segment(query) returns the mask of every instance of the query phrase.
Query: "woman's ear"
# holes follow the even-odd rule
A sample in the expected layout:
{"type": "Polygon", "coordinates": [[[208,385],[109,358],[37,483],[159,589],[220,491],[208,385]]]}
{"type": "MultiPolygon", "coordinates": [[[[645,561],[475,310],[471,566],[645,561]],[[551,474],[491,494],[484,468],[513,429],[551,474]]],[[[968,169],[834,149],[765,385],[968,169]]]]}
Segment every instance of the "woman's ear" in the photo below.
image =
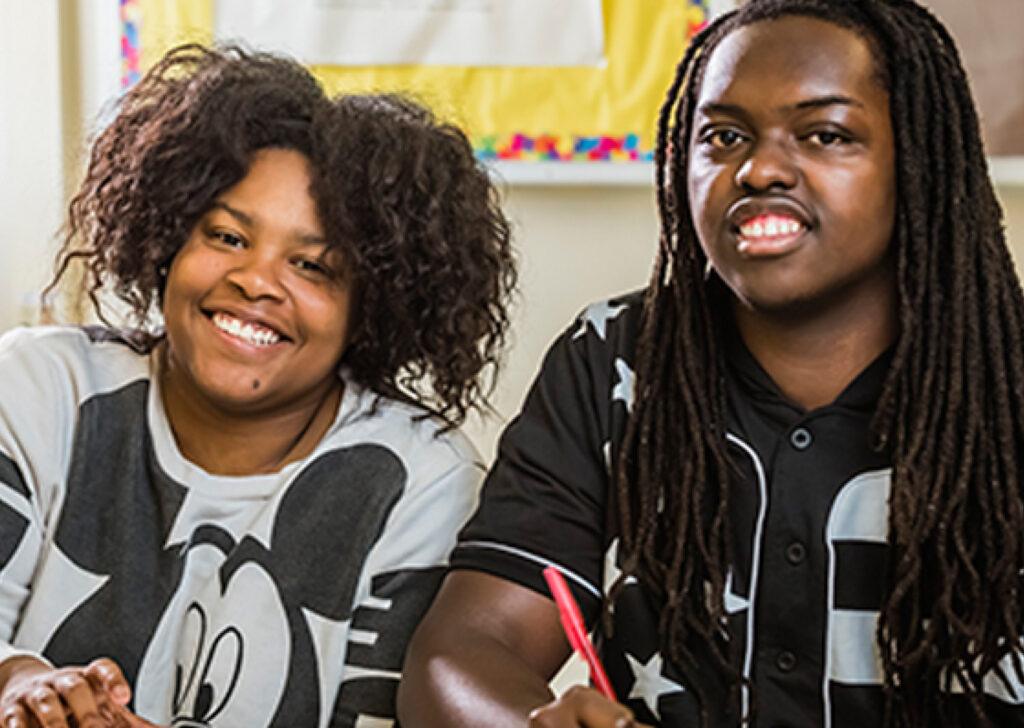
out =
{"type": "Polygon", "coordinates": [[[162,262],[158,264],[156,271],[157,275],[158,304],[162,307],[164,291],[167,283],[169,272],[177,252],[177,249],[173,254],[162,262]]]}

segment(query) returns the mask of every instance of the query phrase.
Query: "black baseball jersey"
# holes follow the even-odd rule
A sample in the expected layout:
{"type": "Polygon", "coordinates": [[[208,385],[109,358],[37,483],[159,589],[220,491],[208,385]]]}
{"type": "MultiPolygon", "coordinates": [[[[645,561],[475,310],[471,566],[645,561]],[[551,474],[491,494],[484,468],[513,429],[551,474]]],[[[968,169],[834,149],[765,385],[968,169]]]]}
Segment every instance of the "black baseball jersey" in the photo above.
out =
{"type": "Polygon", "coordinates": [[[200,469],[179,452],[159,393],[159,356],[140,354],[105,330],[40,328],[10,331],[0,339],[0,658],[29,651],[60,665],[84,664],[102,655],[115,659],[134,688],[132,709],[160,726],[388,728],[394,721],[394,699],[406,643],[439,586],[457,532],[474,508],[482,472],[471,444],[457,432],[442,433],[420,410],[377,396],[348,380],[335,420],[312,454],[271,474],[220,477],[200,469]]]}
{"type": "MultiPolygon", "coordinates": [[[[727,376],[728,448],[739,474],[732,498],[734,564],[728,573],[724,602],[743,671],[755,689],[741,692],[741,710],[756,698],[755,724],[767,728],[861,728],[882,722],[882,677],[875,635],[884,586],[890,467],[885,456],[871,447],[869,425],[888,365],[888,353],[866,368],[831,405],[806,412],[788,402],[736,336],[732,338],[727,376]]],[[[643,295],[634,294],[590,306],[552,347],[520,413],[505,432],[478,511],[464,531],[451,561],[454,567],[489,572],[547,594],[542,568],[554,564],[567,576],[591,628],[598,629],[601,600],[620,574],[616,518],[610,517],[609,482],[634,396],[633,363],[643,295]]],[[[600,653],[618,696],[642,721],[661,726],[699,726],[695,689],[659,651],[658,604],[634,579],[615,602],[613,635],[596,634],[600,653]]],[[[994,676],[986,682],[989,708],[997,726],[1024,725],[1024,688],[1009,669],[1005,683],[994,676]]],[[[711,662],[700,678],[714,728],[737,726],[741,722],[711,662]]]]}

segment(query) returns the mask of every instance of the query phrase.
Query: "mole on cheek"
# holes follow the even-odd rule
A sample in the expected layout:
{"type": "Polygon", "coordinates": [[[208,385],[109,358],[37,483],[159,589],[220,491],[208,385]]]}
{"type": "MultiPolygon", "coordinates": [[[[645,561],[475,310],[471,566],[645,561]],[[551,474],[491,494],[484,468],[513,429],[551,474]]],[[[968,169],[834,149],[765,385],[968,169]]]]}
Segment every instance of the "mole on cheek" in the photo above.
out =
{"type": "Polygon", "coordinates": [[[253,390],[257,390],[260,386],[260,382],[257,378],[252,381],[252,388],[253,390]]]}

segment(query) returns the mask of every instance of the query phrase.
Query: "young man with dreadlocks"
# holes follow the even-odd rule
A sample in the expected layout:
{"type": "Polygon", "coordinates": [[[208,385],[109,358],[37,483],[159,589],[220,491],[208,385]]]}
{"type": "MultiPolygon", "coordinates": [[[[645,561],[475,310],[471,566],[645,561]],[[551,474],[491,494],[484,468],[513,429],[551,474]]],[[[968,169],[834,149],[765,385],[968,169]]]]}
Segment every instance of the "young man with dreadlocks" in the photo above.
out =
{"type": "Polygon", "coordinates": [[[1024,299],[1006,247],[968,85],[951,37],[938,21],[912,0],[753,0],[706,29],[686,52],[660,115],[657,165],[663,239],[648,290],[593,306],[555,343],[518,419],[507,429],[479,511],[460,539],[446,584],[413,642],[399,699],[403,726],[740,726],[811,728],[1024,725],[1024,672],[1021,658],[1024,413],[1024,299]],[[582,605],[621,705],[583,687],[553,700],[546,683],[569,652],[540,572],[549,563],[563,570],[582,605]]]}

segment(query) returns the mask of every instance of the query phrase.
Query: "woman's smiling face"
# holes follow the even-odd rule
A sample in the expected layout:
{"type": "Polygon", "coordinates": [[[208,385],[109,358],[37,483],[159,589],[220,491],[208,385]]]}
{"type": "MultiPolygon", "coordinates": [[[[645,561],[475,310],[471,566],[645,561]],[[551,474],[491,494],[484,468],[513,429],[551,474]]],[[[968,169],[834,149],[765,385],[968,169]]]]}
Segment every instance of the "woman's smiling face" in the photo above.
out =
{"type": "Polygon", "coordinates": [[[246,177],[220,195],[194,229],[170,267],[163,300],[171,368],[180,384],[224,411],[249,411],[318,401],[337,384],[337,366],[347,343],[353,293],[337,254],[326,245],[311,189],[308,160],[295,150],[267,149],[255,153],[246,177]]]}
{"type": "Polygon", "coordinates": [[[852,303],[862,296],[893,295],[892,257],[889,252],[895,217],[895,153],[889,101],[871,45],[853,30],[810,17],[787,16],[738,28],[722,40],[709,57],[696,104],[689,147],[688,192],[691,214],[701,244],[714,268],[742,305],[764,313],[807,312],[836,303],[852,303]]]}

